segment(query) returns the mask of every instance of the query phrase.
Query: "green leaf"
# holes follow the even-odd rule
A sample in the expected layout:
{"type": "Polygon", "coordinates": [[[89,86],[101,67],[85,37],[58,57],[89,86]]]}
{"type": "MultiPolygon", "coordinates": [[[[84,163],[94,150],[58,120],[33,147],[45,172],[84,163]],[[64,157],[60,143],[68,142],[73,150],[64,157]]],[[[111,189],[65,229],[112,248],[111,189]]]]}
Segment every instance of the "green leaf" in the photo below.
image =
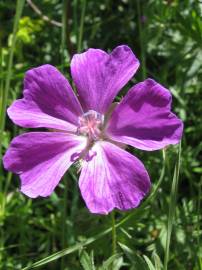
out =
{"type": "Polygon", "coordinates": [[[145,255],[143,255],[144,258],[149,268],[149,270],[156,270],[155,267],[149,258],[145,255]]]}
{"type": "MultiPolygon", "coordinates": [[[[119,259],[121,258],[121,254],[115,254],[110,257],[104,262],[103,263],[102,267],[100,268],[103,270],[107,270],[112,268],[109,267],[113,266],[113,270],[118,269],[119,269],[118,263],[119,264],[120,264],[120,260],[119,259]]],[[[123,261],[122,262],[123,264],[123,261]]]]}
{"type": "Polygon", "coordinates": [[[154,259],[155,266],[155,270],[161,270],[162,268],[162,264],[161,260],[156,252],[155,251],[152,255],[153,261],[154,259]]]}
{"type": "Polygon", "coordinates": [[[133,268],[131,269],[138,270],[147,270],[150,268],[148,268],[146,263],[143,258],[128,247],[126,245],[119,243],[118,243],[122,249],[125,254],[128,258],[132,264],[133,268]]]}
{"type": "Polygon", "coordinates": [[[95,270],[94,259],[93,251],[92,251],[89,257],[88,253],[84,250],[83,249],[80,255],[80,262],[84,270],[95,270]]]}
{"type": "Polygon", "coordinates": [[[173,225],[175,213],[176,203],[177,196],[177,192],[179,176],[180,165],[181,155],[181,143],[179,144],[177,160],[175,166],[174,174],[172,184],[170,197],[170,201],[168,219],[167,233],[166,244],[165,254],[164,265],[164,269],[167,270],[168,266],[169,256],[170,242],[173,225]]]}

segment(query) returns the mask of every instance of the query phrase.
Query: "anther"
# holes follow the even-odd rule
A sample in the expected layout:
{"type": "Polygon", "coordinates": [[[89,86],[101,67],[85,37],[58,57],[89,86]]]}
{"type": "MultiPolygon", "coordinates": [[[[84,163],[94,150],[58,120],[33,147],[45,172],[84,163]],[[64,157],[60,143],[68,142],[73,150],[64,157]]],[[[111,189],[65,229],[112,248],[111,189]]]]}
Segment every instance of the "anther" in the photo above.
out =
{"type": "Polygon", "coordinates": [[[79,126],[77,130],[78,134],[82,134],[88,136],[90,140],[97,140],[99,137],[101,133],[101,129],[104,122],[104,116],[101,114],[93,110],[89,110],[89,111],[85,113],[78,119],[79,123],[78,122],[79,126]]]}

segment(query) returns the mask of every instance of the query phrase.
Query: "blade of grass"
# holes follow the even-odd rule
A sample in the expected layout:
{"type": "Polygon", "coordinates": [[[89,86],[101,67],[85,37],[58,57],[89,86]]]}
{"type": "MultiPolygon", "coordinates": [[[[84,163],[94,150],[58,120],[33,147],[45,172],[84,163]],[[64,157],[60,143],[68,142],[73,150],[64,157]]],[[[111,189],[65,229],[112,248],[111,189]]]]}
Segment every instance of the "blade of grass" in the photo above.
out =
{"type": "MultiPolygon", "coordinates": [[[[9,49],[8,63],[7,68],[7,72],[5,81],[5,88],[3,93],[3,85],[2,81],[0,87],[1,92],[1,96],[0,94],[1,99],[0,120],[0,162],[2,159],[2,146],[3,134],[5,126],[6,110],[8,98],[11,79],[12,73],[13,60],[14,52],[16,41],[16,37],[20,18],[21,18],[22,13],[25,1],[26,0],[17,0],[16,6],[16,10],[14,20],[13,32],[12,34],[11,45],[9,49]]],[[[4,243],[5,231],[1,227],[0,234],[1,234],[0,238],[0,247],[4,249],[4,243]]],[[[5,191],[6,192],[12,177],[12,173],[8,173],[7,176],[6,186],[5,191]]],[[[6,196],[4,196],[2,202],[1,209],[3,214],[5,212],[6,198],[6,196]]],[[[1,52],[1,58],[2,56],[2,50],[1,52]]],[[[1,60],[1,66],[2,64],[2,58],[1,60]]],[[[1,189],[0,191],[2,191],[2,187],[1,185],[1,189]]]]}
{"type": "Polygon", "coordinates": [[[171,190],[170,199],[169,210],[168,219],[167,232],[166,245],[164,263],[164,270],[167,270],[168,268],[169,254],[170,247],[170,243],[173,225],[174,218],[175,214],[176,202],[177,196],[177,192],[179,177],[180,166],[181,154],[181,144],[180,142],[179,146],[177,159],[175,167],[174,173],[171,190]]]}
{"type": "Polygon", "coordinates": [[[111,228],[110,228],[99,234],[94,237],[89,238],[85,241],[81,243],[76,244],[73,246],[63,250],[55,253],[33,264],[22,269],[23,270],[33,269],[41,266],[56,260],[62,257],[72,253],[76,251],[77,251],[85,246],[86,246],[101,238],[107,234],[111,231],[111,228]]]}
{"type": "MultiPolygon", "coordinates": [[[[201,221],[200,223],[201,207],[201,194],[202,180],[202,176],[200,179],[199,186],[198,197],[197,201],[198,199],[197,206],[197,229],[196,227],[197,233],[197,242],[198,248],[199,250],[201,246],[200,231],[201,221]]],[[[198,257],[197,255],[198,260],[198,264],[199,270],[202,270],[202,260],[199,255],[200,253],[200,251],[198,251],[198,257]]]]}
{"type": "Polygon", "coordinates": [[[75,219],[77,213],[78,207],[79,196],[78,187],[77,182],[78,184],[78,180],[73,171],[70,168],[69,173],[70,177],[71,175],[71,182],[73,186],[73,189],[72,193],[73,193],[72,197],[70,213],[71,226],[69,227],[68,234],[68,240],[69,244],[75,244],[75,229],[74,225],[75,219]]]}
{"type": "Polygon", "coordinates": [[[84,21],[86,9],[86,0],[81,0],[81,18],[80,23],[79,34],[78,39],[77,50],[79,53],[82,49],[83,32],[84,28],[84,21]]]}
{"type": "MultiPolygon", "coordinates": [[[[2,109],[3,111],[3,97],[4,81],[4,77],[1,77],[0,80],[0,118],[3,112],[2,109]]],[[[0,39],[0,74],[4,73],[3,72],[3,50],[1,44],[1,36],[0,39]]],[[[2,191],[2,187],[3,181],[0,181],[0,192],[2,191]]],[[[0,174],[2,174],[3,176],[2,168],[0,165],[0,174]]],[[[0,151],[0,159],[1,161],[1,156],[2,154],[0,151]]],[[[1,141],[2,139],[3,133],[0,139],[1,141]]],[[[1,152],[1,148],[0,150],[1,152]]]]}
{"type": "MultiPolygon", "coordinates": [[[[4,76],[2,76],[1,78],[0,76],[1,81],[0,82],[0,117],[2,114],[3,98],[3,92],[4,76]]],[[[0,38],[0,74],[4,73],[3,72],[3,53],[1,37],[0,38]]]]}
{"type": "MultiPolygon", "coordinates": [[[[2,105],[0,121],[0,156],[2,152],[2,143],[3,133],[5,125],[6,109],[9,91],[11,78],[12,74],[13,59],[15,46],[16,42],[17,34],[19,23],[19,21],[21,17],[25,1],[26,0],[17,0],[16,7],[16,11],[14,19],[14,23],[12,36],[11,45],[9,52],[8,65],[7,70],[7,74],[5,84],[5,90],[3,94],[3,98],[2,105]]],[[[1,159],[1,155],[0,157],[1,159]]]]}
{"type": "MultiPolygon", "coordinates": [[[[67,232],[67,222],[66,224],[67,216],[67,206],[68,190],[67,179],[67,175],[65,175],[63,179],[64,185],[65,185],[63,197],[62,214],[62,225],[61,240],[61,244],[63,250],[67,245],[67,236],[66,238],[67,232]]],[[[66,258],[62,257],[61,264],[61,269],[63,270],[65,266],[65,259],[66,258]]]]}
{"type": "Polygon", "coordinates": [[[73,0],[73,21],[74,33],[76,37],[76,44],[78,44],[78,18],[77,13],[78,15],[78,8],[77,10],[78,4],[78,0],[73,0]]]}
{"type": "Polygon", "coordinates": [[[116,240],[117,242],[116,237],[117,239],[116,230],[116,226],[115,215],[115,211],[114,209],[111,213],[112,230],[112,255],[115,255],[116,253],[116,240]]]}
{"type": "Polygon", "coordinates": [[[61,69],[64,73],[64,68],[69,67],[68,55],[71,58],[74,52],[73,44],[72,44],[70,36],[70,26],[69,21],[71,21],[71,2],[68,0],[63,0],[62,9],[62,16],[61,41],[61,69]]]}
{"type": "Polygon", "coordinates": [[[64,67],[65,49],[66,32],[67,22],[67,10],[66,12],[67,6],[67,1],[65,0],[63,0],[62,11],[62,23],[61,40],[61,70],[64,71],[64,67]]]}
{"type": "Polygon", "coordinates": [[[140,53],[141,63],[142,77],[143,81],[146,77],[146,71],[145,54],[145,49],[144,44],[145,44],[143,36],[143,32],[141,19],[141,15],[140,0],[137,0],[137,5],[138,21],[138,27],[139,35],[140,47],[141,51],[140,53]]]}

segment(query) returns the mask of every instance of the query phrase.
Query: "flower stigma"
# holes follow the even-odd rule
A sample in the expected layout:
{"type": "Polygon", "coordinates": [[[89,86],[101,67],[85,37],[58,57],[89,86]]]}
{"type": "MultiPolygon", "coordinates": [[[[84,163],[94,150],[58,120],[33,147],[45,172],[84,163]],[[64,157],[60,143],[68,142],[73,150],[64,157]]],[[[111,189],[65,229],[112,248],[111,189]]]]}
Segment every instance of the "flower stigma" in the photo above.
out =
{"type": "Polygon", "coordinates": [[[89,110],[89,111],[85,113],[80,117],[78,118],[79,126],[77,130],[77,132],[79,135],[83,135],[88,136],[89,141],[92,142],[96,141],[96,140],[100,139],[102,133],[102,129],[104,122],[104,115],[101,114],[93,110],[89,110]]]}

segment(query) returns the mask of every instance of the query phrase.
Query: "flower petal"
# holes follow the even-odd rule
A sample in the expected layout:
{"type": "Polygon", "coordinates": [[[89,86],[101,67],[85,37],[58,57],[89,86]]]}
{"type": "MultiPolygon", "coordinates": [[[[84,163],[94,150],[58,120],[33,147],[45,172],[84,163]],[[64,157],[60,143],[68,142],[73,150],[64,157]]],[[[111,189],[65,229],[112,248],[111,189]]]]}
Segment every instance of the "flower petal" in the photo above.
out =
{"type": "Polygon", "coordinates": [[[39,196],[45,197],[50,195],[59,182],[61,178],[74,161],[76,156],[83,150],[86,144],[86,139],[72,134],[57,132],[29,132],[31,133],[26,133],[14,138],[3,159],[4,167],[8,170],[20,175],[21,181],[21,191],[28,196],[32,198],[35,198],[39,196]]]}
{"type": "Polygon", "coordinates": [[[138,206],[143,197],[148,193],[150,186],[149,176],[142,162],[135,157],[124,150],[111,143],[105,141],[96,143],[92,149],[92,152],[84,162],[83,160],[83,166],[79,181],[79,186],[84,200],[87,206],[92,213],[107,214],[115,208],[122,210],[127,210],[138,206]]]}
{"type": "Polygon", "coordinates": [[[78,122],[78,118],[82,113],[81,107],[69,83],[63,75],[54,67],[50,65],[44,65],[30,70],[26,73],[24,83],[24,98],[16,101],[8,108],[8,114],[15,124],[28,128],[36,128],[40,127],[53,128],[63,130],[74,131],[78,122]]]}
{"type": "Polygon", "coordinates": [[[101,50],[97,49],[90,49],[83,53],[74,55],[71,64],[71,71],[74,82],[76,85],[81,103],[85,112],[91,109],[96,111],[100,113],[105,113],[112,102],[116,95],[119,91],[132,77],[135,73],[139,66],[139,62],[129,47],[125,45],[116,47],[110,55],[101,50]]]}
{"type": "Polygon", "coordinates": [[[170,144],[177,144],[181,139],[183,128],[183,122],[171,112],[171,100],[172,98],[170,92],[161,85],[151,79],[148,79],[143,82],[137,84],[130,90],[113,112],[110,120],[108,123],[107,134],[112,140],[131,145],[137,148],[150,151],[160,149],[170,144]]]}

